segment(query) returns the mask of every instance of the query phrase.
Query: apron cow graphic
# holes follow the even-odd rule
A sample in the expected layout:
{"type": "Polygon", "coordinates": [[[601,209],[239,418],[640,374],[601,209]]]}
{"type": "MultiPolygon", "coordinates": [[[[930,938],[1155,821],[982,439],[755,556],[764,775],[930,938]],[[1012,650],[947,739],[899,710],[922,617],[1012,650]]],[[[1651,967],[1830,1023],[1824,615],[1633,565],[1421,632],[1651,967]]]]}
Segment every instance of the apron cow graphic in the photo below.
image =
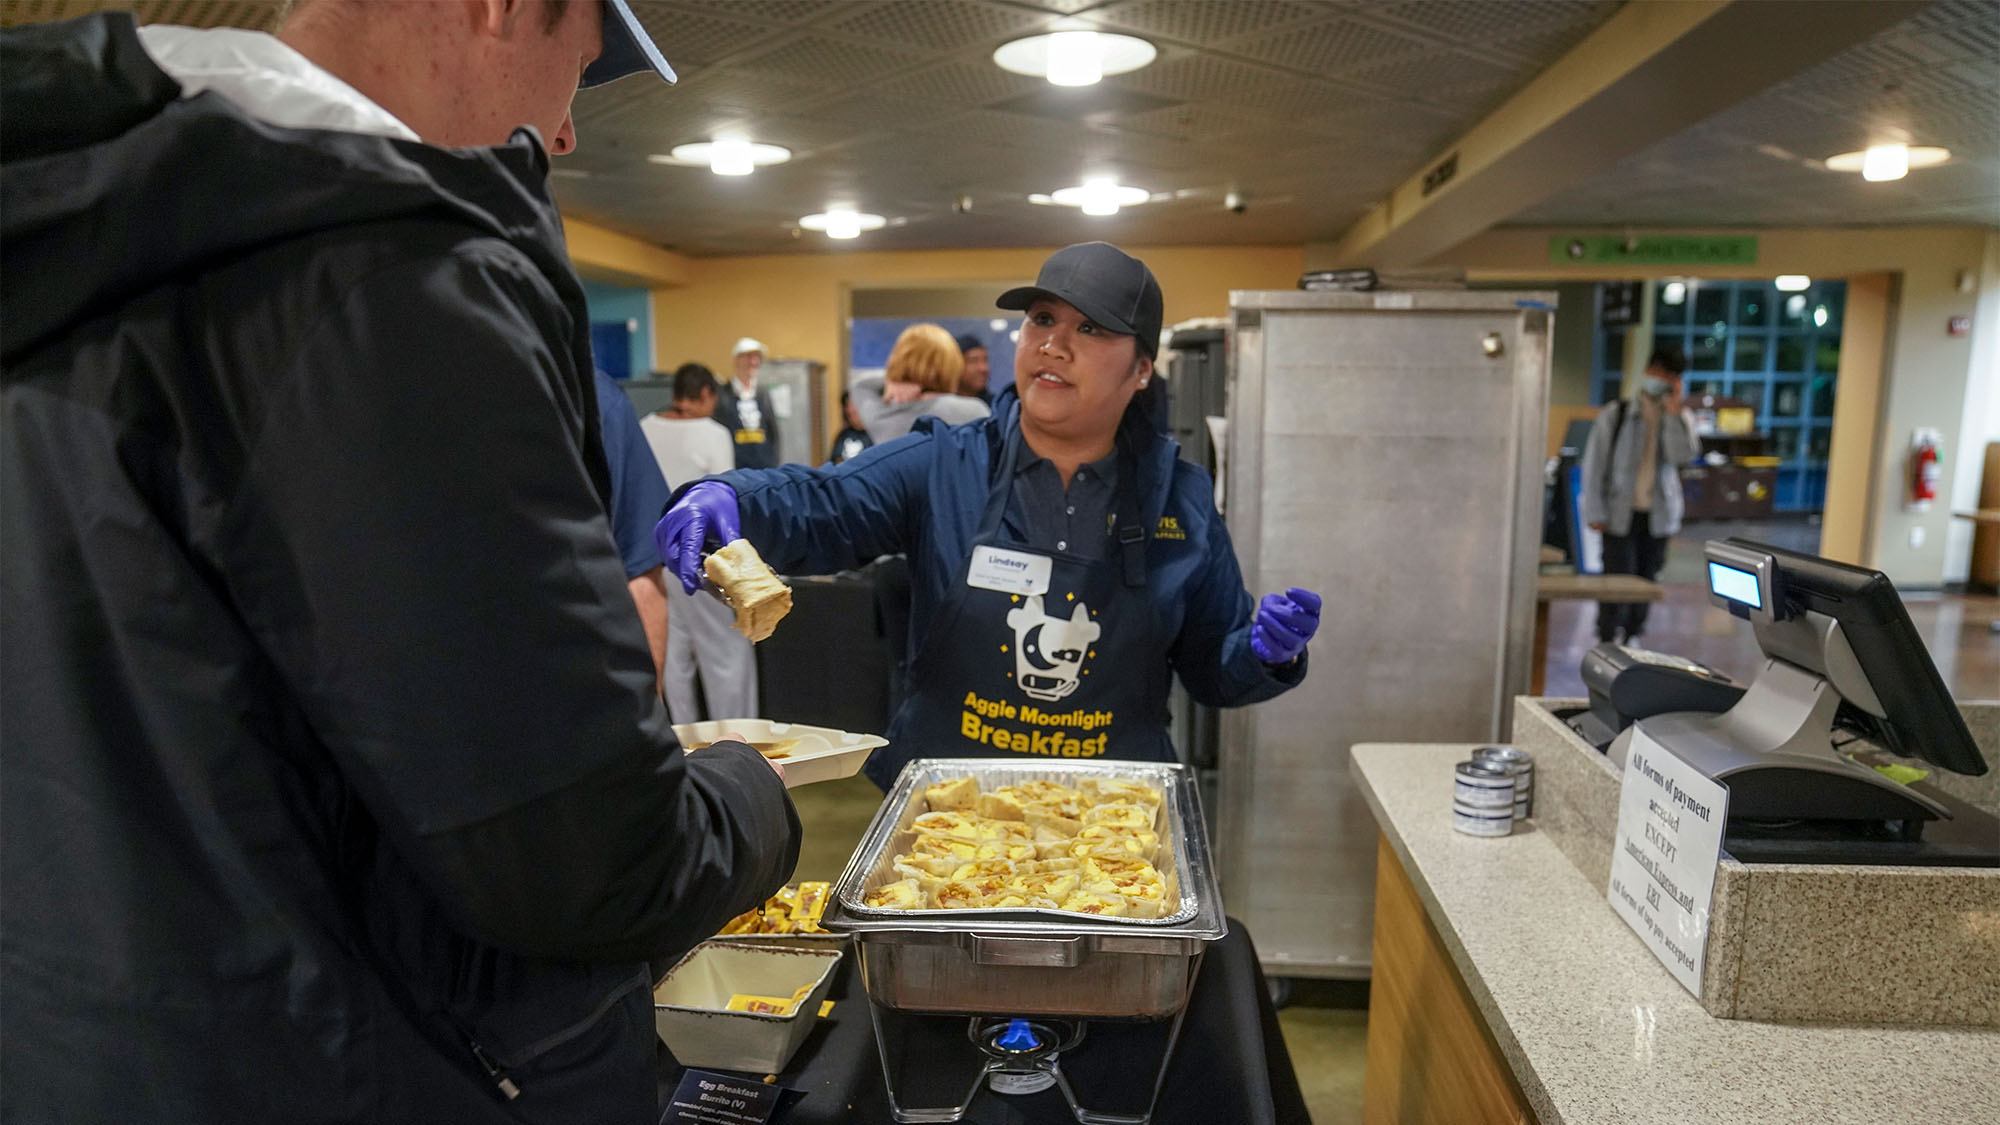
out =
{"type": "Polygon", "coordinates": [[[1041,595],[1030,596],[1024,604],[1007,612],[1006,623],[1015,633],[1015,680],[1029,697],[1045,701],[1058,701],[1072,693],[1079,684],[1081,666],[1090,644],[1100,636],[1100,626],[1089,618],[1088,608],[1079,601],[1069,619],[1046,615],[1041,595]]]}

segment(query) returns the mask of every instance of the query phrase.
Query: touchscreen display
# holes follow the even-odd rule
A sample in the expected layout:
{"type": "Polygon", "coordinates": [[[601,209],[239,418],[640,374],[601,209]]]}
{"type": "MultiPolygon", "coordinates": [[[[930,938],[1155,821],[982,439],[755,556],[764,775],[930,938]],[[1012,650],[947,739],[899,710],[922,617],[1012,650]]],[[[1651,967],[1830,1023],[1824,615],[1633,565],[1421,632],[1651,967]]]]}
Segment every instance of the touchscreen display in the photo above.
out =
{"type": "Polygon", "coordinates": [[[1708,566],[1711,589],[1716,595],[1755,609],[1763,609],[1757,576],[1751,572],[1727,566],[1710,560],[1708,566]]]}

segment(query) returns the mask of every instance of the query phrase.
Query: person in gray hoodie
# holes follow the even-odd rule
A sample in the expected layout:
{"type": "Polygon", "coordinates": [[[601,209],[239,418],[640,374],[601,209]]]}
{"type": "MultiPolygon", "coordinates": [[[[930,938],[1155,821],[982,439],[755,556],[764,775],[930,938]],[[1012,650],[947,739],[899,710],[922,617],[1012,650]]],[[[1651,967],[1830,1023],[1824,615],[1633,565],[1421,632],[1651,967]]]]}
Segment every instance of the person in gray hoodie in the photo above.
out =
{"type": "MultiPolygon", "coordinates": [[[[1693,426],[1684,409],[1682,382],[1686,361],[1678,351],[1663,347],[1650,356],[1637,397],[1608,404],[1599,412],[1586,443],[1580,469],[1582,519],[1603,537],[1603,573],[1630,573],[1653,581],[1664,563],[1668,540],[1681,529],[1684,503],[1678,468],[1692,461],[1698,452],[1693,426]]],[[[1644,632],[1648,603],[1600,603],[1597,626],[1600,641],[1635,641],[1644,632]]]]}

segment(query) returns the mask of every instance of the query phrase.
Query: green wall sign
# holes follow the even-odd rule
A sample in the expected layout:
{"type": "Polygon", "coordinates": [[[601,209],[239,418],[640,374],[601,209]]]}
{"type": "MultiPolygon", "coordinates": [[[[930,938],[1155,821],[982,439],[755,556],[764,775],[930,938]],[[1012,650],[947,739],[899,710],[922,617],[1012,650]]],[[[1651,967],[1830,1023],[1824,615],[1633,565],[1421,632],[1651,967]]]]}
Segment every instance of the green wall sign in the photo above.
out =
{"type": "Polygon", "coordinates": [[[1627,236],[1609,235],[1552,235],[1549,241],[1549,258],[1552,263],[1586,265],[1620,264],[1660,266],[1755,265],[1758,257],[1756,236],[1692,236],[1670,235],[1627,236]]]}

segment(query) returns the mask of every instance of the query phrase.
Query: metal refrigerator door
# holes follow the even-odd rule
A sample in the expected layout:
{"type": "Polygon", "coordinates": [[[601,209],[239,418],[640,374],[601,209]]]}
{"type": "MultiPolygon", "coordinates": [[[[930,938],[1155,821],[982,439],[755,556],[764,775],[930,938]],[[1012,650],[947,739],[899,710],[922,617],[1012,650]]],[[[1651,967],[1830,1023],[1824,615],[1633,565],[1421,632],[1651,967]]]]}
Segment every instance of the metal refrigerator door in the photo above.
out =
{"type": "MultiPolygon", "coordinates": [[[[1349,773],[1348,750],[1357,742],[1487,741],[1502,737],[1511,695],[1526,689],[1546,386],[1549,293],[1366,294],[1237,293],[1231,400],[1229,522],[1250,590],[1259,594],[1296,585],[1321,591],[1327,598],[1307,685],[1272,702],[1227,713],[1222,734],[1219,857],[1227,908],[1246,922],[1270,971],[1300,975],[1365,976],[1370,965],[1376,825],[1349,773]],[[1542,304],[1524,312],[1516,299],[1542,304]]],[[[1448,816],[1449,793],[1438,794],[1438,816],[1448,816]]]]}

